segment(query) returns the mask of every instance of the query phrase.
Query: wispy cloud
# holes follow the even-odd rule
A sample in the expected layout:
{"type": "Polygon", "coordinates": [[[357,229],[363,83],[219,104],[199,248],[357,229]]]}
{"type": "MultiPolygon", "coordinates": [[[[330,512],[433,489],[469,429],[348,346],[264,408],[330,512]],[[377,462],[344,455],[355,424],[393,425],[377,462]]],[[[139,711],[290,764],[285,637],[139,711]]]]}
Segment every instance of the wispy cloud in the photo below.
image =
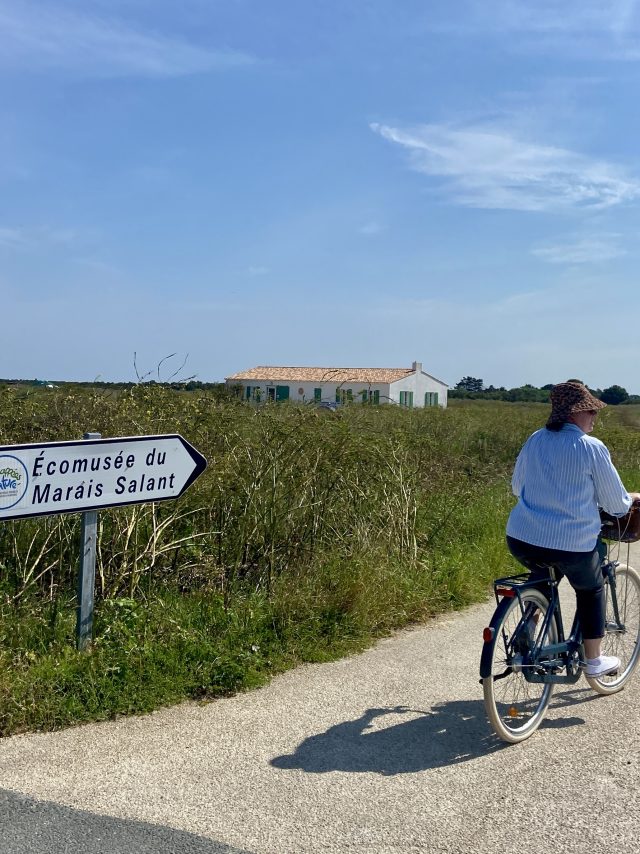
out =
{"type": "MultiPolygon", "coordinates": [[[[475,297],[462,299],[453,292],[434,299],[405,299],[399,294],[373,304],[370,310],[374,318],[402,317],[404,342],[421,342],[425,325],[436,315],[441,322],[430,332],[429,353],[445,353],[446,366],[433,373],[453,383],[460,377],[472,373],[485,379],[486,384],[513,386],[529,382],[537,385],[564,380],[568,377],[581,376],[593,387],[604,387],[620,381],[614,374],[633,357],[633,337],[621,342],[620,336],[602,335],[602,294],[611,284],[609,272],[593,277],[581,270],[572,277],[563,271],[556,276],[550,274],[548,287],[489,298],[480,290],[475,297]],[[456,328],[456,347],[452,350],[446,334],[452,327],[456,328]]],[[[636,386],[627,385],[627,389],[635,391],[636,386]]],[[[615,283],[624,288],[624,282],[615,283]]]]}
{"type": "Polygon", "coordinates": [[[569,265],[597,263],[611,260],[626,255],[627,251],[618,244],[617,239],[618,235],[605,235],[598,237],[588,237],[553,245],[543,246],[532,249],[532,254],[549,263],[569,265]]]}
{"type": "Polygon", "coordinates": [[[431,177],[442,179],[442,191],[456,203],[471,207],[528,211],[548,211],[575,208],[599,209],[614,206],[637,198],[640,194],[640,182],[625,176],[620,169],[609,163],[595,160],[569,150],[523,140],[507,130],[489,125],[479,125],[456,128],[445,125],[430,124],[408,129],[372,124],[371,130],[409,151],[412,168],[431,177]]]}
{"type": "Polygon", "coordinates": [[[381,233],[385,230],[384,226],[378,221],[372,220],[361,225],[358,229],[358,233],[367,236],[373,236],[377,235],[381,233]]]}
{"type": "Polygon", "coordinates": [[[565,55],[585,55],[615,60],[635,60],[640,58],[638,39],[640,35],[640,0],[538,0],[534,3],[529,0],[466,0],[464,12],[457,8],[455,20],[450,16],[435,23],[433,29],[464,35],[474,35],[480,32],[501,34],[509,37],[511,48],[519,50],[523,47],[560,50],[565,55]]]}
{"type": "Polygon", "coordinates": [[[121,20],[72,11],[61,3],[53,6],[49,3],[24,2],[10,3],[0,0],[0,36],[3,46],[0,56],[0,66],[36,71],[58,69],[99,76],[113,76],[136,75],[152,77],[175,76],[230,68],[251,63],[253,58],[240,52],[202,48],[175,37],[134,28],[121,20]]]}
{"type": "Polygon", "coordinates": [[[0,246],[16,249],[31,249],[46,246],[71,246],[81,242],[89,236],[88,232],[83,235],[79,231],[70,228],[46,226],[39,226],[35,227],[0,227],[0,246]]]}
{"type": "Polygon", "coordinates": [[[13,248],[22,246],[25,242],[24,234],[21,229],[15,228],[0,227],[0,246],[13,248]]]}
{"type": "Polygon", "coordinates": [[[638,28],[638,0],[536,0],[535,4],[527,0],[490,0],[491,15],[487,15],[487,4],[481,0],[473,0],[472,4],[476,11],[476,21],[484,17],[485,22],[498,28],[513,31],[558,32],[599,32],[628,33],[638,28]]]}

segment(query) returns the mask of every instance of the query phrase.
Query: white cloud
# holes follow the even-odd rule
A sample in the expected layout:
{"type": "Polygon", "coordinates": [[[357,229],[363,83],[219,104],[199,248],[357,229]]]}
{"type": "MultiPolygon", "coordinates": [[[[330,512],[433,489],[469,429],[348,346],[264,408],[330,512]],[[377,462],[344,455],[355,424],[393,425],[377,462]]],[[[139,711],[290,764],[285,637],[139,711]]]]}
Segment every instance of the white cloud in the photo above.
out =
{"type": "Polygon", "coordinates": [[[589,237],[568,242],[531,249],[532,254],[550,263],[559,264],[587,264],[612,260],[627,254],[626,250],[619,246],[615,239],[617,235],[600,237],[589,237]]]}
{"type": "Polygon", "coordinates": [[[417,171],[430,176],[443,179],[443,191],[459,204],[471,207],[531,211],[548,211],[575,208],[600,209],[636,199],[640,194],[640,183],[623,175],[620,169],[606,162],[594,160],[569,150],[522,140],[507,130],[497,127],[478,125],[458,129],[445,125],[429,124],[406,130],[372,123],[372,130],[409,151],[412,166],[417,171]]]}
{"type": "Polygon", "coordinates": [[[174,76],[234,67],[252,62],[251,58],[239,52],[207,49],[190,44],[183,40],[153,32],[144,32],[130,26],[120,20],[73,12],[63,8],[31,2],[6,3],[0,1],[0,36],[3,46],[0,56],[0,66],[15,67],[31,71],[59,69],[101,76],[139,75],[153,77],[174,76]]]}
{"type": "Polygon", "coordinates": [[[448,17],[431,28],[452,34],[475,36],[479,33],[496,33],[508,38],[507,46],[519,52],[523,48],[560,51],[565,57],[570,55],[587,56],[615,60],[636,60],[640,58],[638,39],[640,35],[640,13],[638,0],[526,0],[469,0],[463,11],[456,9],[455,21],[448,17]]]}
{"type": "Polygon", "coordinates": [[[0,246],[3,246],[13,248],[22,246],[25,242],[24,232],[21,229],[13,228],[0,227],[0,246]]]}
{"type": "Polygon", "coordinates": [[[571,277],[563,272],[545,287],[521,293],[484,297],[481,293],[463,298],[452,293],[431,299],[405,299],[397,295],[377,302],[367,311],[382,332],[375,341],[379,350],[385,346],[397,319],[402,321],[403,345],[406,351],[422,354],[425,370],[453,384],[461,377],[469,374],[483,378],[486,384],[510,387],[529,382],[537,386],[578,375],[594,387],[606,387],[617,382],[634,393],[640,388],[634,370],[634,337],[603,334],[603,294],[615,287],[617,293],[633,286],[628,280],[610,281],[608,272],[594,277],[580,272],[571,277]],[[431,330],[425,346],[424,328],[431,330]]]}
{"type": "Polygon", "coordinates": [[[368,236],[374,236],[379,234],[384,231],[384,226],[376,221],[370,221],[365,223],[358,228],[358,232],[363,235],[368,236]]]}
{"type": "Polygon", "coordinates": [[[476,0],[474,4],[478,12],[478,18],[483,17],[485,21],[492,21],[497,28],[511,31],[585,33],[598,33],[609,32],[621,34],[631,32],[638,27],[637,13],[638,0],[536,0],[535,4],[527,0],[493,0],[492,15],[486,16],[486,3],[480,3],[476,0]]]}
{"type": "Polygon", "coordinates": [[[81,233],[77,230],[69,228],[48,226],[30,227],[0,227],[0,246],[18,249],[27,248],[31,249],[46,246],[73,246],[91,237],[89,231],[81,233]]]}

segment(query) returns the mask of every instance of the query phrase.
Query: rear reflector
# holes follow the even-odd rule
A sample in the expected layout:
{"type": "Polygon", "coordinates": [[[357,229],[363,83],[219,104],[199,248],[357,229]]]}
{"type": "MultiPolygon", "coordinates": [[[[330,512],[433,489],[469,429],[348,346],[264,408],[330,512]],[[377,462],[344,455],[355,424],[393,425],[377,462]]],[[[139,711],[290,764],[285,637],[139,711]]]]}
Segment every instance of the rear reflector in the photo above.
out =
{"type": "Polygon", "coordinates": [[[503,597],[512,598],[516,596],[516,592],[513,588],[509,588],[498,587],[496,590],[496,594],[503,597]]]}
{"type": "Polygon", "coordinates": [[[493,640],[495,636],[495,628],[491,627],[487,627],[483,629],[483,638],[484,642],[489,642],[493,640]]]}

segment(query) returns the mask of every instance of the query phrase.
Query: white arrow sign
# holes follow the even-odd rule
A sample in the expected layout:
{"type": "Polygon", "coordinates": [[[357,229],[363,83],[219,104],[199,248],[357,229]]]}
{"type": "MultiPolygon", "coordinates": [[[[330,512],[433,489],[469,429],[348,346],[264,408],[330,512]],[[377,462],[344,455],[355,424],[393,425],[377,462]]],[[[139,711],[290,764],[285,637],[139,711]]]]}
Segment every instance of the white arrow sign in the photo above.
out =
{"type": "Polygon", "coordinates": [[[206,468],[206,459],[180,435],[149,436],[48,443],[0,447],[0,520],[5,519],[92,510],[108,507],[177,498],[206,468]]]}

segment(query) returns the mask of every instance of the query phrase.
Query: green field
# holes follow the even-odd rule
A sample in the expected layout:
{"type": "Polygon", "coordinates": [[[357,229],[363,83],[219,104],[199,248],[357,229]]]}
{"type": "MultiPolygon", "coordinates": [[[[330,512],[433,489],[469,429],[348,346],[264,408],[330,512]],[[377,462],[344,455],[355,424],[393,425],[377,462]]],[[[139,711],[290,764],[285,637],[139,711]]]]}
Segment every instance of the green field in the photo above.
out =
{"type": "MultiPolygon", "coordinates": [[[[80,518],[77,514],[7,522],[0,524],[0,734],[57,727],[151,709],[186,698],[206,699],[260,684],[272,674],[303,661],[323,661],[363,647],[390,630],[484,598],[491,578],[514,568],[504,546],[504,525],[511,505],[509,476],[518,451],[527,434],[545,422],[547,405],[456,400],[447,410],[352,405],[335,413],[297,405],[270,405],[256,408],[213,394],[142,385],[117,391],[61,388],[31,391],[15,386],[0,388],[2,444],[79,439],[87,430],[111,437],[179,432],[209,459],[209,469],[179,501],[100,511],[94,644],[87,654],[74,648],[76,571],[78,562],[80,518]]],[[[628,406],[605,409],[595,433],[607,443],[629,489],[640,490],[640,407],[628,406]]]]}

